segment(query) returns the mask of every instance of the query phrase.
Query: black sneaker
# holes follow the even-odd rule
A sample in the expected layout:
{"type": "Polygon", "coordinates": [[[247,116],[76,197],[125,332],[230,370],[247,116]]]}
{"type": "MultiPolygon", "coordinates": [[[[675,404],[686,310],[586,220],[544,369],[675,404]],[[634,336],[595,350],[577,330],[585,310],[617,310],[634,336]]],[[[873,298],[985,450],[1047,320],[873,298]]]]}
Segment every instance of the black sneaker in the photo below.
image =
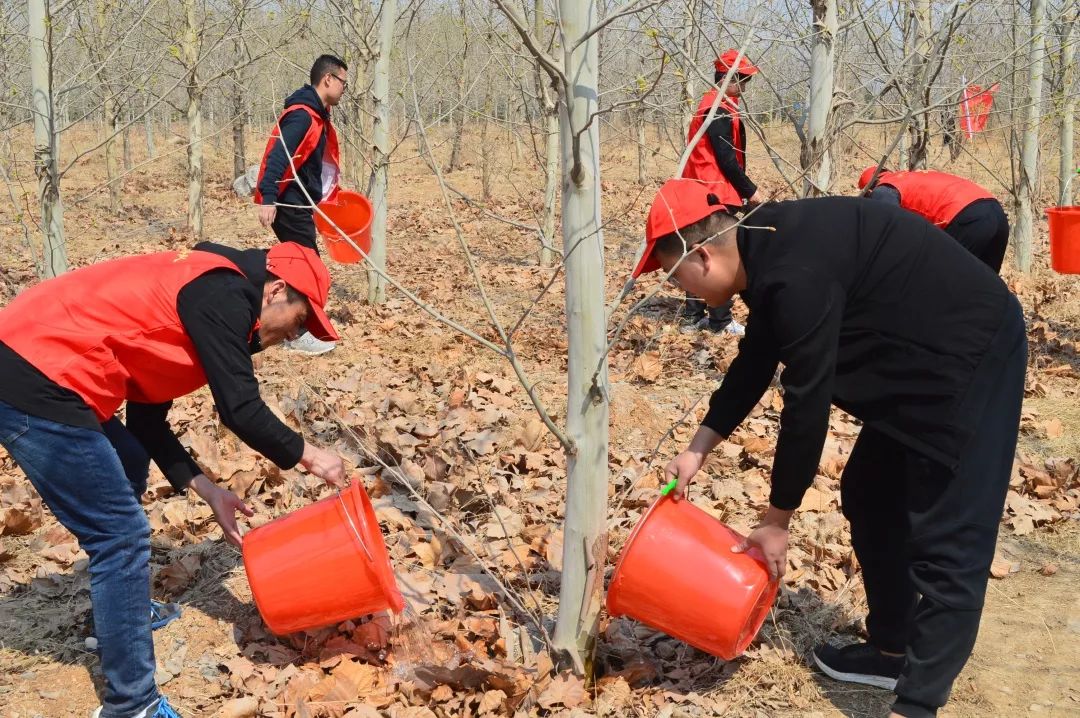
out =
{"type": "Polygon", "coordinates": [[[868,685],[890,690],[894,690],[905,661],[904,656],[888,656],[869,643],[858,643],[839,648],[826,644],[813,651],[814,661],[820,670],[835,680],[868,685]]]}

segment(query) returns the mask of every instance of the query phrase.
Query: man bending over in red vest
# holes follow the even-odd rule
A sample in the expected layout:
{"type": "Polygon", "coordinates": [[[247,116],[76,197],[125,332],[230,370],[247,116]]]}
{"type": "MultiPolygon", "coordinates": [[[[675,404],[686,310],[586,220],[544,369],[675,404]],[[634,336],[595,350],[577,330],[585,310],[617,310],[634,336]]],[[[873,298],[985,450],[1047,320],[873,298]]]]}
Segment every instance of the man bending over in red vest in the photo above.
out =
{"type": "Polygon", "coordinates": [[[229,543],[241,544],[235,511],[252,514],[241,498],[211,482],[173,436],[166,417],[172,400],[208,384],[223,424],[251,447],[285,469],[299,464],[331,485],[342,485],[344,470],[340,456],[308,443],[276,417],[261,399],[251,354],[297,336],[305,328],[321,340],[338,338],[324,310],[330,283],[329,273],[314,251],[290,242],[270,249],[239,251],[202,243],[196,250],[127,257],[76,270],[23,291],[0,314],[0,440],[60,522],[75,535],[88,555],[94,625],[104,678],[102,718],[175,718],[176,714],[156,689],[150,591],[150,527],[140,504],[151,457],[177,491],[191,488],[209,504],[229,543]],[[113,415],[127,401],[127,427],[113,415]]]}
{"type": "MultiPolygon", "coordinates": [[[[262,225],[273,230],[279,241],[298,243],[318,252],[312,205],[329,198],[336,192],[339,172],[339,150],[337,137],[330,116],[330,108],[339,104],[347,88],[347,65],[333,55],[321,55],[313,64],[309,76],[310,82],[287,97],[282,112],[270,133],[262,158],[254,200],[259,206],[259,218],[262,225]]],[[[319,341],[306,333],[288,347],[310,354],[320,354],[333,350],[333,343],[319,341]]]]}
{"type": "Polygon", "coordinates": [[[872,185],[870,181],[878,167],[870,166],[859,177],[858,187],[872,199],[888,202],[920,215],[943,230],[984,263],[997,273],[1000,269],[1008,243],[1009,233],[1008,219],[1002,206],[989,191],[967,179],[939,171],[888,171],[883,167],[872,185]]]}
{"type": "MultiPolygon", "coordinates": [[[[725,96],[717,106],[713,119],[689,156],[682,177],[701,181],[707,184],[710,192],[718,198],[720,203],[733,212],[747,204],[758,204],[763,200],[760,193],[745,171],[746,132],[740,117],[739,100],[745,87],[758,69],[744,56],[736,67],[737,51],[731,48],[714,61],[714,87],[704,95],[689,127],[687,142],[692,141],[707,117],[725,77],[732,67],[736,68],[726,89],[725,96]]],[[[705,302],[688,294],[684,313],[690,322],[697,326],[716,332],[724,331],[742,337],[745,328],[731,316],[732,301],[728,301],[717,307],[708,308],[707,320],[705,302]]]]}

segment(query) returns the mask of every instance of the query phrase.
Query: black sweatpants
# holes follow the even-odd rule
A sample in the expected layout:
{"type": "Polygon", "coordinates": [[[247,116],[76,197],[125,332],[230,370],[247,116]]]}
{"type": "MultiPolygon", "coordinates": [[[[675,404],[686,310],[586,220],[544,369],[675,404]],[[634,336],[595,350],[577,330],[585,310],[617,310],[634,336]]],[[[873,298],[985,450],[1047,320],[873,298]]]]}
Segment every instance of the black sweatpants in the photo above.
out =
{"type": "Polygon", "coordinates": [[[318,246],[316,240],[316,229],[313,217],[313,209],[303,208],[279,206],[271,227],[280,242],[293,242],[307,247],[313,250],[318,254],[318,246]]]}
{"type": "Polygon", "coordinates": [[[925,457],[869,425],[863,428],[843,473],[841,487],[843,514],[850,520],[853,548],[861,566],[869,609],[866,625],[871,642],[883,651],[905,654],[905,666],[896,688],[895,712],[913,718],[932,716],[947,701],[953,683],[973,651],[1014,456],[1023,394],[1028,349],[1021,308],[1012,296],[1008,312],[974,376],[966,402],[980,420],[955,469],[925,457]]]}
{"type": "Polygon", "coordinates": [[[996,199],[989,198],[974,201],[964,209],[943,229],[969,251],[996,272],[1000,270],[1008,243],[1009,235],[1008,218],[1001,205],[996,199]]]}

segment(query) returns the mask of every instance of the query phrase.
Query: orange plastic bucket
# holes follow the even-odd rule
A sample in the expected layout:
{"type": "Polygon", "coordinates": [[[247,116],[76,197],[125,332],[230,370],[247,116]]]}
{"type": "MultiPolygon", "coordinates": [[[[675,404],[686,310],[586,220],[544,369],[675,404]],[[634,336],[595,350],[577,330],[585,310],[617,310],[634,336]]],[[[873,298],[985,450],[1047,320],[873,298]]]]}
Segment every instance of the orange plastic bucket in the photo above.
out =
{"type": "Polygon", "coordinates": [[[1047,207],[1046,214],[1048,219],[1050,243],[1051,266],[1057,273],[1080,274],[1080,206],[1047,207]]]}
{"type": "Polygon", "coordinates": [[[639,521],[622,551],[607,593],[606,608],[612,616],[625,615],[722,659],[730,660],[741,654],[755,637],[768,614],[777,593],[778,584],[769,580],[765,564],[756,553],[734,554],[730,549],[742,541],[741,536],[687,500],[676,501],[668,497],[660,497],[639,521]]]}
{"type": "Polygon", "coordinates": [[[359,247],[362,253],[357,251],[317,210],[314,214],[316,228],[324,239],[331,258],[340,263],[359,263],[370,250],[371,242],[371,223],[373,211],[369,200],[362,194],[347,190],[339,190],[333,202],[319,203],[319,209],[359,247]]]}
{"type": "Polygon", "coordinates": [[[397,613],[404,609],[404,601],[397,587],[387,552],[371,502],[357,481],[348,488],[251,531],[244,536],[242,550],[246,572],[258,610],[271,631],[279,635],[330,625],[349,619],[389,609],[397,613]]]}

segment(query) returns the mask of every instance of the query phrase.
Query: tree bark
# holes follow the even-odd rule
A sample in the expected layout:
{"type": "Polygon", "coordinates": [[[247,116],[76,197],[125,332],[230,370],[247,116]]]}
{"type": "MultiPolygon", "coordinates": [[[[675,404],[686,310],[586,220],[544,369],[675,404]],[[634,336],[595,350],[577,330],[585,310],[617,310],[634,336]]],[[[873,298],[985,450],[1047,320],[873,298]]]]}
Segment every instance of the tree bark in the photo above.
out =
{"type": "Polygon", "coordinates": [[[195,0],[184,0],[186,22],[183,39],[182,55],[187,72],[187,87],[188,103],[187,107],[188,135],[187,157],[188,163],[188,199],[187,226],[193,237],[200,241],[203,236],[203,137],[202,110],[203,92],[198,74],[198,41],[195,0]]]}
{"type": "MultiPolygon", "coordinates": [[[[549,77],[538,61],[536,65],[537,79],[537,89],[545,147],[544,170],[545,179],[544,202],[541,231],[543,244],[540,255],[540,267],[552,267],[555,263],[557,254],[554,249],[555,243],[555,223],[557,186],[560,180],[559,169],[560,146],[559,131],[559,114],[549,77]]],[[[544,6],[544,0],[534,0],[534,32],[537,42],[543,43],[547,33],[544,6]]]]}
{"type": "Polygon", "coordinates": [[[836,0],[812,0],[813,22],[814,31],[811,49],[810,97],[806,136],[802,154],[802,166],[807,172],[802,196],[818,196],[828,194],[831,186],[832,159],[830,145],[829,130],[833,103],[838,23],[836,0]]]}
{"type": "Polygon", "coordinates": [[[460,4],[460,17],[462,25],[462,31],[463,47],[460,71],[457,78],[457,102],[453,115],[451,153],[447,169],[452,172],[463,168],[463,162],[461,158],[462,139],[465,129],[466,119],[467,89],[468,85],[466,75],[468,64],[469,43],[468,22],[466,15],[466,5],[464,0],[460,4]]]}
{"type": "MultiPolygon", "coordinates": [[[[386,267],[387,242],[386,233],[388,206],[389,155],[390,149],[389,126],[391,114],[389,91],[390,56],[394,37],[394,25],[397,14],[397,0],[382,0],[379,21],[379,43],[375,63],[372,90],[372,102],[374,114],[373,135],[374,152],[370,194],[373,207],[372,244],[368,259],[373,266],[384,272],[386,267]]],[[[377,272],[368,270],[368,303],[381,305],[385,300],[385,281],[377,272]]]]}
{"type": "Polygon", "coordinates": [[[913,113],[907,129],[909,135],[907,165],[909,170],[926,169],[930,135],[930,116],[926,110],[930,101],[930,89],[927,71],[931,49],[931,0],[912,0],[912,19],[915,34],[908,86],[908,97],[913,106],[913,113]]]}
{"type": "Polygon", "coordinates": [[[1017,222],[1014,228],[1014,248],[1017,268],[1026,273],[1031,271],[1032,263],[1034,228],[1034,209],[1038,177],[1038,151],[1045,49],[1045,0],[1031,0],[1031,35],[1029,47],[1029,64],[1027,109],[1023,135],[1016,201],[1017,222]]]}
{"type": "Polygon", "coordinates": [[[1076,50],[1075,43],[1080,40],[1080,16],[1074,13],[1072,19],[1065,19],[1060,60],[1061,74],[1061,82],[1059,100],[1061,111],[1061,118],[1059,128],[1059,181],[1058,202],[1059,206],[1071,206],[1074,189],[1071,180],[1075,179],[1076,173],[1073,150],[1074,144],[1074,119],[1079,94],[1076,89],[1076,50]]]}
{"type": "Polygon", "coordinates": [[[567,435],[573,445],[567,456],[567,496],[559,610],[552,643],[562,663],[571,665],[578,673],[591,673],[591,660],[602,602],[604,567],[607,552],[608,406],[602,221],[601,215],[599,123],[595,121],[598,78],[598,38],[595,34],[578,44],[587,30],[599,20],[596,0],[560,0],[560,22],[565,43],[563,67],[569,80],[568,95],[560,106],[560,132],[562,155],[562,224],[568,345],[567,435]]]}
{"type": "Polygon", "coordinates": [[[34,163],[38,184],[38,195],[44,239],[43,263],[38,269],[40,278],[51,278],[63,273],[68,269],[65,245],[63,219],[63,208],[59,191],[59,176],[53,102],[52,23],[48,0],[28,0],[28,32],[34,132],[34,163]]]}

